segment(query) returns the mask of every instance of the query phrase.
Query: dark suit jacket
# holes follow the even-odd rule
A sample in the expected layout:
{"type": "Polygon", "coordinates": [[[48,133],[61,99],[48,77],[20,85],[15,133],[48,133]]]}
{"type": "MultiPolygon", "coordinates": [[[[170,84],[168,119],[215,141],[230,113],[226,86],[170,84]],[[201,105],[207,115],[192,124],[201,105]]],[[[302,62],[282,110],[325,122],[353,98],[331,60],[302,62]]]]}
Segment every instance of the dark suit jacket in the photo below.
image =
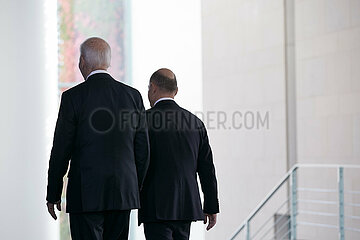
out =
{"type": "Polygon", "coordinates": [[[141,192],[141,208],[139,211],[139,224],[143,222],[153,222],[167,220],[188,220],[192,221],[204,219],[204,213],[214,214],[219,212],[219,207],[217,193],[217,183],[211,150],[206,130],[204,125],[201,120],[188,111],[180,107],[173,100],[164,100],[159,102],[152,108],[146,112],[148,122],[150,145],[150,163],[148,172],[144,182],[144,186],[141,192]],[[204,209],[202,209],[197,180],[198,173],[204,197],[204,209]]]}
{"type": "Polygon", "coordinates": [[[139,191],[146,173],[149,162],[149,144],[144,107],[141,96],[137,90],[115,80],[107,73],[98,73],[91,76],[84,82],[66,91],[62,95],[60,107],[49,164],[47,194],[46,200],[53,203],[60,200],[63,186],[63,177],[67,171],[70,158],[70,167],[68,175],[67,198],[67,212],[87,212],[111,210],[126,210],[140,207],[139,191]]]}

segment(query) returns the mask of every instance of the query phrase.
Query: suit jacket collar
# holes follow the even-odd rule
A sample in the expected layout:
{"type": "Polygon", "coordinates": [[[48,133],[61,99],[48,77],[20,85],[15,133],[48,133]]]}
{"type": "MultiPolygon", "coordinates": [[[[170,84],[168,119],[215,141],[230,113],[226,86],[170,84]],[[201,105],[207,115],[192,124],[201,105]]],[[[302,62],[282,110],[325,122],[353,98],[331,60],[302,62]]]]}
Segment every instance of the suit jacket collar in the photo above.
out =
{"type": "Polygon", "coordinates": [[[109,74],[106,70],[100,69],[98,69],[93,71],[87,76],[86,80],[91,76],[98,73],[105,73],[109,74]]]}
{"type": "Polygon", "coordinates": [[[150,109],[153,109],[162,108],[175,107],[179,107],[179,105],[173,100],[164,100],[157,102],[155,106],[150,109]]]}
{"type": "Polygon", "coordinates": [[[96,73],[92,75],[89,76],[85,82],[91,81],[96,79],[111,78],[112,78],[110,74],[108,73],[104,73],[100,72],[102,73],[96,73]]]}

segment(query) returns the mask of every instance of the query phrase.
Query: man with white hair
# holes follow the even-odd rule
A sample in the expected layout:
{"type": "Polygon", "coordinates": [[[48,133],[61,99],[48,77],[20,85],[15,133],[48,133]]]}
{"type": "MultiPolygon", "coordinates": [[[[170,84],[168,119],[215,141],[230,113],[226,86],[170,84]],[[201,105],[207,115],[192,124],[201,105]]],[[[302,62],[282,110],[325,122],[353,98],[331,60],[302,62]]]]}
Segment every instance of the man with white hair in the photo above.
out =
{"type": "Polygon", "coordinates": [[[55,206],[61,212],[61,196],[63,185],[63,178],[67,171],[69,162],[69,166],[66,209],[70,216],[70,229],[73,240],[108,240],[128,239],[129,220],[130,210],[140,208],[139,192],[149,164],[149,142],[143,103],[140,93],[135,89],[113,79],[106,70],[110,66],[111,52],[110,47],[107,42],[99,38],[88,38],[80,47],[81,54],[79,62],[79,68],[85,80],[84,82],[66,91],[62,95],[59,112],[49,164],[47,194],[46,200],[49,213],[56,221],[55,206]]]}

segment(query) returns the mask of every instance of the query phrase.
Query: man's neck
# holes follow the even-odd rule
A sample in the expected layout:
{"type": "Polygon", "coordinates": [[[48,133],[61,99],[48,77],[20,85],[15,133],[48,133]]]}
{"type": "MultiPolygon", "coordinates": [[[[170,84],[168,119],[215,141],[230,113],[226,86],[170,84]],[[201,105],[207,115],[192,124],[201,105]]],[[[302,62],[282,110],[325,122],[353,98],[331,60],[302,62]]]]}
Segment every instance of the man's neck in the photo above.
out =
{"type": "Polygon", "coordinates": [[[98,73],[108,73],[106,69],[101,68],[97,68],[99,69],[92,70],[88,75],[86,78],[86,80],[92,75],[98,73]]]}
{"type": "Polygon", "coordinates": [[[163,96],[162,96],[157,99],[154,104],[154,106],[159,102],[165,100],[173,100],[174,102],[174,97],[170,95],[166,96],[167,95],[163,96]]]}

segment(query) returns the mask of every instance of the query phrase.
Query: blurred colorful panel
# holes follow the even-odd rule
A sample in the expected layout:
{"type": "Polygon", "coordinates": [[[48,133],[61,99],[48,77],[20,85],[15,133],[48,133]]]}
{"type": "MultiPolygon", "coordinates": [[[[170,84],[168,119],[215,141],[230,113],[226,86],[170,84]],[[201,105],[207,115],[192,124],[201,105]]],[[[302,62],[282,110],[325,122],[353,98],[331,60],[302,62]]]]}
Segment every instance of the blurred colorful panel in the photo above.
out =
{"type": "Polygon", "coordinates": [[[125,56],[124,45],[124,0],[58,0],[59,45],[59,90],[63,91],[84,80],[78,69],[79,50],[80,44],[89,37],[97,36],[103,38],[110,44],[112,52],[112,59],[110,71],[113,77],[120,81],[125,81],[125,64],[124,60],[125,56]]]}

